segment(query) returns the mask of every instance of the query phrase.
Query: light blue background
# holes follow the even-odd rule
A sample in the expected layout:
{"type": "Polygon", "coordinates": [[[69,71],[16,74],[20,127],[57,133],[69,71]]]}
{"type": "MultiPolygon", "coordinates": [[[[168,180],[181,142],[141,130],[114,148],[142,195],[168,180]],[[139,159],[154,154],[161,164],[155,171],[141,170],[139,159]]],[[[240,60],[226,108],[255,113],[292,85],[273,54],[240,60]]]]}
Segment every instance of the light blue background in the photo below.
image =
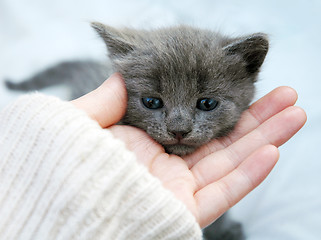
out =
{"type": "MultiPolygon", "coordinates": [[[[281,159],[272,173],[262,185],[238,204],[232,211],[234,217],[243,222],[249,240],[317,240],[321,239],[321,161],[320,153],[321,141],[321,1],[288,0],[256,1],[252,0],[236,1],[184,0],[178,1],[142,0],[130,1],[90,0],[54,0],[0,0],[0,81],[7,77],[19,80],[62,60],[80,58],[104,59],[105,55],[104,45],[90,28],[88,22],[96,20],[115,26],[130,26],[148,29],[154,27],[184,23],[220,31],[227,34],[236,35],[257,32],[264,32],[270,35],[271,47],[257,85],[257,99],[278,86],[287,85],[296,89],[299,94],[298,105],[304,108],[308,115],[308,122],[302,131],[281,148],[281,159]]],[[[20,95],[8,91],[0,83],[0,109],[20,95]]],[[[53,87],[43,92],[66,98],[68,91],[62,87],[53,87]]]]}

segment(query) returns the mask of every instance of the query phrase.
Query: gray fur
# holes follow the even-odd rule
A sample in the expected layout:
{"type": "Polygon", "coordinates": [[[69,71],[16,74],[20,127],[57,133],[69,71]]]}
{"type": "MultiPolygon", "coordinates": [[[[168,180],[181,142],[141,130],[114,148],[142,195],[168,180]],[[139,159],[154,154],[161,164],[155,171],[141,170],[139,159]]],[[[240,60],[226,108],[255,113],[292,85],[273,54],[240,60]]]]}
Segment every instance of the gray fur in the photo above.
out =
{"type": "Polygon", "coordinates": [[[27,91],[38,90],[47,87],[60,84],[66,84],[71,91],[71,99],[74,99],[83,95],[93,90],[102,84],[103,81],[112,73],[112,69],[110,64],[105,64],[93,61],[74,61],[70,62],[63,62],[59,64],[44,70],[29,78],[21,82],[14,82],[10,80],[5,81],[7,88],[14,90],[27,91]]]}
{"type": "MultiPolygon", "coordinates": [[[[242,112],[247,109],[254,95],[254,85],[259,70],[268,50],[268,41],[265,34],[260,33],[238,38],[230,38],[211,31],[184,26],[165,28],[149,31],[129,29],[123,29],[119,30],[99,23],[92,23],[93,27],[106,43],[113,70],[121,73],[126,83],[128,95],[128,106],[127,113],[120,123],[137,127],[144,130],[159,143],[163,145],[167,152],[179,155],[185,155],[211,140],[228,134],[233,128],[239,119],[242,112]],[[197,99],[206,98],[213,98],[219,102],[218,107],[211,111],[202,111],[196,108],[197,99]],[[145,107],[142,103],[142,97],[156,97],[162,99],[164,103],[164,108],[152,110],[145,107]]],[[[16,84],[7,81],[7,86],[12,89],[21,89],[26,90],[58,83],[62,81],[69,83],[73,91],[72,98],[80,96],[99,86],[112,72],[110,65],[87,61],[66,62],[42,72],[24,82],[16,84]]]]}
{"type": "Polygon", "coordinates": [[[228,213],[225,213],[219,218],[211,225],[203,230],[204,240],[245,240],[245,236],[242,230],[242,227],[240,223],[234,221],[229,217],[228,213]]]}

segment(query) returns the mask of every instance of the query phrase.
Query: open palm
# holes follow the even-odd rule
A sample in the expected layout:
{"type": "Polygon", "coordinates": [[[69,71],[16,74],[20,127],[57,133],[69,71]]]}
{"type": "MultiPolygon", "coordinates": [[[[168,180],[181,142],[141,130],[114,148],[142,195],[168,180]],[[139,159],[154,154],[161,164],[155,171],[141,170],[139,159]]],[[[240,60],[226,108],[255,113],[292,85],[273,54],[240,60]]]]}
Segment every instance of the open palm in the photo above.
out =
{"type": "Polygon", "coordinates": [[[164,187],[168,189],[179,199],[183,202],[196,218],[202,228],[207,226],[240,200],[264,180],[278,160],[279,154],[277,148],[291,138],[304,124],[306,120],[305,112],[301,108],[293,106],[298,98],[295,91],[288,87],[279,87],[259,100],[243,113],[241,120],[234,130],[229,136],[214,140],[203,146],[194,153],[183,158],[165,153],[163,148],[140,129],[128,126],[113,125],[125,114],[126,104],[126,91],[120,75],[114,75],[100,87],[94,91],[80,98],[73,101],[76,106],[84,110],[104,128],[108,128],[113,132],[114,136],[124,141],[129,149],[135,153],[138,161],[145,165],[151,174],[160,179],[164,187]]]}

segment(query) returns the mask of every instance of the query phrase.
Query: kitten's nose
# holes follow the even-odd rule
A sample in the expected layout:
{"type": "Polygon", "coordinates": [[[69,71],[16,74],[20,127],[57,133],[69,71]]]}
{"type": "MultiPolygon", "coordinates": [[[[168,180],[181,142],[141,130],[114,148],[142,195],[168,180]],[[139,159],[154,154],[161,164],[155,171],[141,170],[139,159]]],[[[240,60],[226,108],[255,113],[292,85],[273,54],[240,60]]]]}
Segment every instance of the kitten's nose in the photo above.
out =
{"type": "Polygon", "coordinates": [[[168,133],[172,136],[176,138],[178,140],[180,140],[186,137],[191,131],[187,130],[188,131],[169,131],[168,133]]]}
{"type": "Polygon", "coordinates": [[[167,129],[168,134],[173,137],[180,141],[181,140],[187,137],[187,136],[191,131],[192,133],[193,125],[192,116],[190,112],[186,108],[182,107],[176,107],[171,110],[168,114],[166,121],[167,129]]]}

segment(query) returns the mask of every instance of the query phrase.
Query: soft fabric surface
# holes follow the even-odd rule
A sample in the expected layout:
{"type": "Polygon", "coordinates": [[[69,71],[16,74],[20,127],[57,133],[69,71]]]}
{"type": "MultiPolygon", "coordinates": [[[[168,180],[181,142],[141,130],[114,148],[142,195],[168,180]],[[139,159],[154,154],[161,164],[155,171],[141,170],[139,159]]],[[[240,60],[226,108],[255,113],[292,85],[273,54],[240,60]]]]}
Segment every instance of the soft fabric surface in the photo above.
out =
{"type": "Polygon", "coordinates": [[[62,101],[56,98],[39,94],[30,94],[20,98],[0,113],[0,192],[0,239],[13,240],[71,240],[96,240],[100,239],[135,240],[149,239],[158,240],[170,239],[185,240],[202,240],[202,232],[194,216],[188,211],[183,203],[174,197],[172,193],[162,187],[161,182],[150,174],[146,168],[137,162],[134,154],[127,150],[124,143],[116,139],[109,130],[102,130],[98,123],[89,118],[87,114],[70,103],[62,101]]]}
{"type": "MultiPolygon", "coordinates": [[[[270,35],[271,47],[258,83],[257,98],[280,85],[290,85],[299,92],[299,103],[308,113],[308,123],[291,141],[281,148],[281,156],[280,161],[272,173],[262,185],[232,209],[233,217],[243,223],[249,240],[284,240],[321,239],[321,192],[319,187],[321,180],[321,160],[318,151],[321,147],[320,133],[321,109],[321,73],[320,69],[321,57],[321,1],[286,0],[258,1],[250,0],[240,1],[234,0],[228,1],[192,0],[170,1],[158,0],[154,1],[142,0],[131,1],[127,0],[113,1],[94,0],[90,1],[78,0],[63,1],[33,0],[26,2],[15,0],[1,0],[0,8],[0,81],[7,77],[19,80],[62,60],[84,58],[103,59],[105,55],[104,45],[90,28],[88,22],[95,20],[115,26],[130,26],[142,28],[149,28],[184,23],[220,31],[227,34],[237,35],[258,32],[264,32],[270,35]]],[[[20,94],[7,91],[0,83],[0,109],[20,94]]],[[[66,98],[68,91],[61,86],[44,90],[44,93],[66,98]]]]}

